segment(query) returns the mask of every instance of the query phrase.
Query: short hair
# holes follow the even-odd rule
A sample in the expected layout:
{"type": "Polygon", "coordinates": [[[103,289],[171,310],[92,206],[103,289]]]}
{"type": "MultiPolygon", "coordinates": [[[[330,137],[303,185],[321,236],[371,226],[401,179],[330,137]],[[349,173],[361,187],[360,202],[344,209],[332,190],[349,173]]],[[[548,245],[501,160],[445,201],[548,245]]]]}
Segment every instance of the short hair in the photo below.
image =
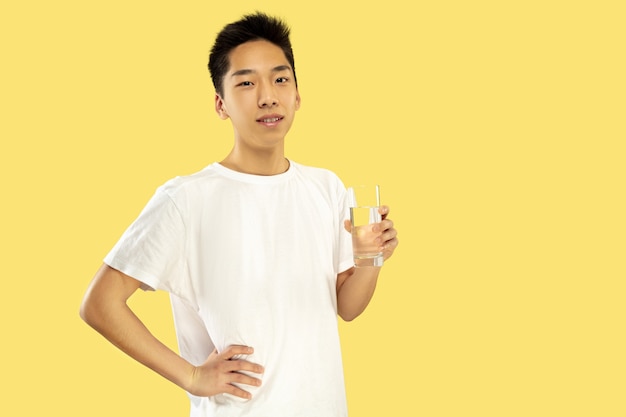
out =
{"type": "Polygon", "coordinates": [[[293,71],[295,84],[297,88],[297,79],[295,73],[294,57],[290,40],[290,29],[286,23],[280,19],[260,12],[243,16],[240,20],[226,25],[218,34],[209,56],[208,67],[214,87],[217,93],[223,96],[223,80],[230,67],[229,55],[232,50],[243,43],[256,40],[266,40],[281,48],[293,71]]]}

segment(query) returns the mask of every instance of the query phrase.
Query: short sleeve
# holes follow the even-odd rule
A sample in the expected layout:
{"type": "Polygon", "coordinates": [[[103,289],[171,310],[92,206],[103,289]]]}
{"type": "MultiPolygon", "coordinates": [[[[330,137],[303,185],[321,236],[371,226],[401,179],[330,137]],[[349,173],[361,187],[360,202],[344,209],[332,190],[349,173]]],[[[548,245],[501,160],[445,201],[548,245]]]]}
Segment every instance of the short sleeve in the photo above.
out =
{"type": "Polygon", "coordinates": [[[144,283],[143,289],[161,289],[180,296],[185,294],[184,276],[185,254],[185,225],[179,209],[163,187],[160,187],[137,218],[124,233],[120,239],[103,260],[106,264],[144,283]]]}
{"type": "Polygon", "coordinates": [[[345,230],[344,221],[350,218],[350,214],[346,189],[343,183],[337,177],[338,187],[339,216],[338,239],[338,267],[337,269],[338,273],[344,272],[354,266],[354,260],[353,255],[351,234],[345,230]]]}

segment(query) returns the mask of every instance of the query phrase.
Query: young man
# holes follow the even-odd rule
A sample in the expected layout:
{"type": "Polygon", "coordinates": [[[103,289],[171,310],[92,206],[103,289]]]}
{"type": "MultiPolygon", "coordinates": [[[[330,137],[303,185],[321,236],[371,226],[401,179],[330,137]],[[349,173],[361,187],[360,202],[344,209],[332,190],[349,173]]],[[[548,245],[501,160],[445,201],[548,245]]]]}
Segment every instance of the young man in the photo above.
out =
{"type": "MultiPolygon", "coordinates": [[[[126,353],[187,391],[191,400],[191,416],[289,416],[334,417],[347,415],[340,347],[337,326],[337,313],[345,320],[352,320],[365,309],[373,294],[381,267],[354,268],[344,186],[334,174],[325,170],[303,166],[284,158],[284,140],[300,104],[288,28],[279,20],[258,13],[226,26],[219,34],[210,55],[209,67],[216,91],[215,109],[220,118],[232,120],[235,144],[227,157],[195,174],[173,179],[161,187],[108,255],[85,294],[80,317],[126,353]],[[164,290],[170,292],[180,356],[156,339],[125,303],[138,288],[164,290]]],[[[388,260],[399,242],[385,206],[381,210],[383,220],[377,224],[378,242],[388,260]]]]}

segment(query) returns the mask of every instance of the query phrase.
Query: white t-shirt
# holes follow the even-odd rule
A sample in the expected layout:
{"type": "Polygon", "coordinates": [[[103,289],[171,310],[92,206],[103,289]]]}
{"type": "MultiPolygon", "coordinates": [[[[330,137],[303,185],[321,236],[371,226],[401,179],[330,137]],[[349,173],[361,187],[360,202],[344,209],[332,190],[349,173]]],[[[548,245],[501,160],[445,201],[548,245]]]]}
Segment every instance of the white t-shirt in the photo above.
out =
{"type": "Polygon", "coordinates": [[[191,417],[238,416],[338,417],[347,415],[342,364],[337,324],[336,275],[353,266],[350,234],[342,226],[348,215],[344,185],[331,171],[305,166],[292,162],[287,172],[273,176],[255,176],[230,170],[216,163],[193,175],[175,178],[161,187],[105,259],[105,263],[144,283],[147,289],[160,289],[170,292],[180,354],[194,365],[203,363],[215,346],[219,352],[234,344],[252,346],[256,351],[246,359],[265,366],[261,387],[241,386],[253,395],[249,402],[226,394],[203,399],[191,395],[191,417]]]}

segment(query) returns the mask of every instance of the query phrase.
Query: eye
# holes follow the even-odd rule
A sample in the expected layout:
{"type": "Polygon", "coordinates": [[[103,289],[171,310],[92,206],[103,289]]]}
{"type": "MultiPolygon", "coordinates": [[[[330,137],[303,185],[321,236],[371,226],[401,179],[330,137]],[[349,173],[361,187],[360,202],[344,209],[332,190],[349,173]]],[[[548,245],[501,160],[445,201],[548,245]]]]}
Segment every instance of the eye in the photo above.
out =
{"type": "Polygon", "coordinates": [[[276,82],[279,83],[285,83],[289,81],[289,78],[285,77],[281,77],[277,78],[276,82]]]}
{"type": "Polygon", "coordinates": [[[242,86],[244,87],[248,86],[252,86],[253,84],[252,82],[248,81],[244,81],[238,84],[236,85],[238,86],[242,86]]]}

